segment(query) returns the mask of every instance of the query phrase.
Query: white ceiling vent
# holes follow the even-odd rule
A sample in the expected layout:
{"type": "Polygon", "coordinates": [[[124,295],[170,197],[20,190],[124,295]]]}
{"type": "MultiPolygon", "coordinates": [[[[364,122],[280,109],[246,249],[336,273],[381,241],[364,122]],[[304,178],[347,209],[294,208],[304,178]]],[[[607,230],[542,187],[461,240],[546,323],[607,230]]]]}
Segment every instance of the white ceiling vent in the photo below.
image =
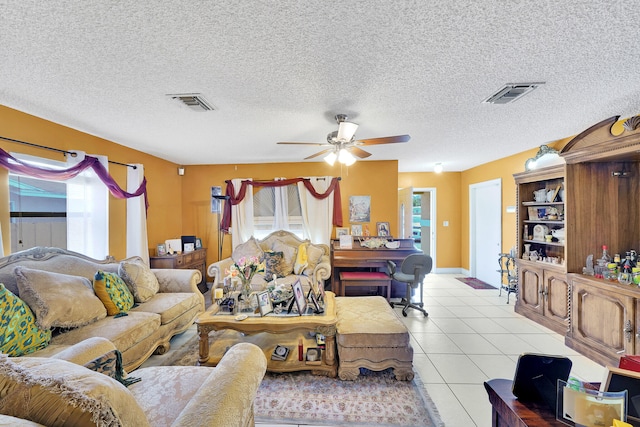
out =
{"type": "Polygon", "coordinates": [[[186,106],[191,110],[200,112],[205,111],[211,111],[216,110],[214,106],[204,99],[203,95],[198,93],[191,93],[187,94],[171,94],[165,95],[168,97],[176,101],[180,102],[186,106]]]}
{"type": "Polygon", "coordinates": [[[483,101],[483,103],[498,104],[507,104],[515,101],[545,83],[543,82],[537,82],[535,83],[511,83],[507,84],[492,95],[483,101]]]}

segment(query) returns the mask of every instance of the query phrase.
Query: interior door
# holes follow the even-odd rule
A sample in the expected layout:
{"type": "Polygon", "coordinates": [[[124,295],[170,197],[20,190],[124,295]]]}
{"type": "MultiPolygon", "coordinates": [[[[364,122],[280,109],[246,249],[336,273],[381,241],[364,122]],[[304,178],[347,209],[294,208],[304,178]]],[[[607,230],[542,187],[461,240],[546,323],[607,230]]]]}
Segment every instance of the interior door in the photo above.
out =
{"type": "Polygon", "coordinates": [[[409,187],[398,190],[398,202],[399,212],[398,217],[400,222],[399,225],[399,231],[398,238],[411,238],[412,234],[412,206],[413,188],[409,187]]]}
{"type": "Polygon", "coordinates": [[[497,262],[501,247],[502,236],[501,201],[501,180],[497,179],[476,184],[470,186],[470,243],[470,259],[471,275],[497,288],[500,286],[500,275],[497,269],[497,262]]]}

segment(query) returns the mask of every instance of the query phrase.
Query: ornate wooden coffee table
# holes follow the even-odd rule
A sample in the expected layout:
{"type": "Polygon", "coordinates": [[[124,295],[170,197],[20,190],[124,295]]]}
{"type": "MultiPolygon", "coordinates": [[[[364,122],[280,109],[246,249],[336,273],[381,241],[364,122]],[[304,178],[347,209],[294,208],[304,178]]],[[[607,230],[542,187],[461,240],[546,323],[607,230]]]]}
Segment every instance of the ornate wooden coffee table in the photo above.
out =
{"type": "Polygon", "coordinates": [[[287,372],[309,370],[314,374],[337,377],[337,365],[335,349],[336,319],[335,294],[326,291],[324,313],[317,315],[292,316],[268,315],[261,318],[258,314],[239,321],[232,315],[218,314],[218,307],[215,303],[206,311],[198,316],[196,322],[199,338],[199,365],[215,366],[219,362],[227,348],[239,341],[251,342],[262,348],[268,363],[268,370],[275,372],[287,372]],[[322,353],[321,364],[307,364],[304,360],[298,361],[298,340],[303,339],[304,353],[310,347],[317,347],[315,338],[310,336],[308,332],[316,332],[325,336],[325,349],[322,353]],[[276,345],[288,346],[291,351],[286,361],[271,361],[271,356],[276,345]],[[209,340],[210,331],[218,331],[210,347],[209,340]]]}

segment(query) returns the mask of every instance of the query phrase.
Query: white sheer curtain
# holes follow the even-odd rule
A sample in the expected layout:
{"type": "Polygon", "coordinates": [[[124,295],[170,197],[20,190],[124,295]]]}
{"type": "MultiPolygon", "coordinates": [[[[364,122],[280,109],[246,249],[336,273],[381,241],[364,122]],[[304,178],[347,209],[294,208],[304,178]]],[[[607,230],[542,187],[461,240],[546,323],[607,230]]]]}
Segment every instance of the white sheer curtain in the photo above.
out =
{"type": "MultiPolygon", "coordinates": [[[[275,199],[274,212],[274,219],[273,230],[289,230],[289,211],[288,188],[287,186],[280,186],[278,187],[273,187],[275,199]]],[[[286,178],[275,178],[274,181],[279,181],[286,178]]]]}
{"type": "MultiPolygon", "coordinates": [[[[298,188],[300,197],[301,209],[305,238],[307,238],[312,242],[330,245],[330,238],[332,229],[333,207],[333,197],[332,195],[324,199],[317,199],[307,191],[302,182],[298,182],[298,188]]],[[[309,178],[315,190],[319,193],[325,193],[331,182],[332,177],[328,176],[324,177],[313,177],[309,178]]]]}
{"type": "MultiPolygon", "coordinates": [[[[144,196],[140,196],[127,199],[126,252],[126,257],[139,256],[149,265],[149,255],[146,214],[145,201],[144,196]]],[[[134,193],[140,186],[144,178],[144,168],[142,164],[134,164],[135,168],[131,167],[127,167],[127,192],[134,193]]]]}
{"type": "MultiPolygon", "coordinates": [[[[76,177],[66,181],[67,185],[67,249],[101,260],[109,256],[109,247],[108,208],[109,192],[105,185],[91,169],[87,169],[76,177]]],[[[86,153],[75,150],[77,157],[68,156],[67,164],[71,166],[81,161],[85,158],[86,153]]],[[[108,161],[107,156],[91,155],[98,158],[101,164],[108,170],[108,161]]]]}
{"type": "MultiPolygon", "coordinates": [[[[237,205],[232,205],[231,224],[233,224],[232,231],[232,248],[234,248],[250,239],[254,232],[254,219],[253,196],[253,186],[249,186],[246,192],[244,199],[237,205]]],[[[247,179],[232,179],[232,183],[237,192],[241,187],[242,181],[247,179]]]]}

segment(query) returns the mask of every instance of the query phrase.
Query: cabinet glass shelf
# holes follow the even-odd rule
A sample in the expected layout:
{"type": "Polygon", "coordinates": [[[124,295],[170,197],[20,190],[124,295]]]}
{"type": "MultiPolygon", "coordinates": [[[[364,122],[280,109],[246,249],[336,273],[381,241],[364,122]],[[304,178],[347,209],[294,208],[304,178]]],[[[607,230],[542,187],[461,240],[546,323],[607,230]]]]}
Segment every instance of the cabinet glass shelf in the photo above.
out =
{"type": "Polygon", "coordinates": [[[524,206],[551,206],[564,205],[564,202],[540,202],[530,201],[528,202],[522,202],[523,207],[524,206]]]}
{"type": "Polygon", "coordinates": [[[540,244],[550,246],[554,246],[563,247],[564,245],[564,243],[556,242],[551,242],[536,240],[522,240],[526,243],[540,244]]]}

